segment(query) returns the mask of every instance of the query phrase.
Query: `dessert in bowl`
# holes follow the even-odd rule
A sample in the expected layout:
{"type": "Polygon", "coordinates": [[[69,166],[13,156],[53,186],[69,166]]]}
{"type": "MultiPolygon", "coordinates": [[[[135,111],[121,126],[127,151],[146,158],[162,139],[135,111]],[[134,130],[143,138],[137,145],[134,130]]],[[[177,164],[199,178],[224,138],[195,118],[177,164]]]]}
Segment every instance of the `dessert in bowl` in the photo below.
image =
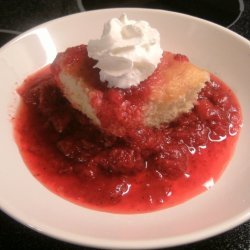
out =
{"type": "Polygon", "coordinates": [[[240,106],[232,92],[222,81],[192,64],[186,56],[165,51],[160,48],[160,34],[144,21],[129,20],[125,14],[118,18],[113,18],[105,24],[101,39],[91,40],[88,45],[75,46],[58,55],[51,65],[26,79],[24,84],[18,90],[24,102],[16,116],[14,124],[17,143],[25,161],[35,177],[52,191],[78,204],[105,211],[134,213],[151,211],[176,205],[211,187],[223,171],[232,154],[242,122],[240,106]]]}
{"type": "MultiPolygon", "coordinates": [[[[171,197],[182,197],[171,195],[179,192],[183,194],[182,201],[200,192],[197,187],[185,189],[189,184],[193,187],[197,180],[201,181],[204,190],[201,171],[196,172],[197,179],[193,183],[185,184],[180,188],[169,190],[169,183],[177,183],[181,178],[184,183],[196,175],[188,168],[196,162],[196,170],[199,165],[210,167],[216,172],[211,171],[206,178],[213,172],[215,181],[219,176],[227,161],[236,138],[234,129],[238,130],[241,123],[239,107],[234,95],[224,85],[219,79],[194,65],[184,56],[174,53],[164,52],[162,59],[152,74],[138,86],[129,89],[115,88],[110,88],[98,79],[98,69],[93,69],[95,62],[86,55],[86,46],[79,46],[68,50],[57,57],[52,66],[26,80],[27,85],[19,88],[19,92],[27,103],[37,106],[50,124],[60,135],[60,140],[56,141],[57,148],[67,160],[77,162],[73,172],[78,174],[86,182],[93,177],[101,182],[102,186],[96,189],[100,191],[104,184],[104,188],[96,200],[90,195],[87,200],[77,196],[74,202],[100,210],[115,212],[144,212],[175,205],[181,201],[171,201],[171,197]],[[188,71],[187,75],[202,76],[198,83],[187,85],[194,88],[193,95],[188,110],[182,111],[170,120],[158,122],[162,119],[171,119],[171,115],[166,117],[162,116],[148,119],[147,104],[153,92],[157,98],[151,98],[153,106],[161,112],[163,106],[168,105],[158,88],[151,88],[157,78],[161,84],[164,77],[171,83],[180,83],[178,76],[180,67],[182,78],[188,71]],[[72,111],[73,101],[66,97],[65,80],[60,76],[65,73],[76,79],[87,79],[84,83],[92,87],[90,93],[88,102],[98,118],[97,123],[91,116],[87,119],[83,118],[82,110],[72,111]],[[83,71],[77,71],[77,65],[73,64],[82,60],[85,64],[90,66],[86,72],[92,72],[90,79],[96,79],[95,83],[90,85],[88,79],[83,71]],[[77,126],[66,137],[62,136],[71,119],[77,121],[77,126]],[[233,125],[231,135],[225,140],[222,134],[233,121],[237,121],[233,125]],[[211,116],[216,117],[220,125],[212,128],[207,125],[207,121],[211,121],[211,116]],[[232,113],[223,114],[228,98],[233,106],[232,113]],[[62,108],[57,112],[58,116],[50,116],[54,113],[53,106],[58,100],[62,108]],[[204,151],[214,155],[219,152],[213,160],[213,164],[209,164],[212,158],[204,155],[204,151]],[[107,188],[107,182],[115,192],[108,192],[109,196],[104,195],[107,188]],[[124,119],[132,107],[136,110],[132,114],[129,119],[124,119]],[[40,81],[45,88],[37,88],[34,79],[40,81]],[[119,115],[124,103],[128,109],[124,109],[125,116],[119,115]],[[96,138],[83,137],[83,132],[89,136],[94,131],[96,138]],[[194,149],[196,153],[202,152],[200,158],[192,155],[194,149]],[[219,100],[222,108],[218,110],[218,106],[213,104],[219,100]],[[83,170],[78,166],[83,164],[89,166],[83,170]],[[171,69],[170,73],[163,73],[165,68],[171,69]],[[105,113],[107,118],[112,118],[112,122],[105,121],[105,113]],[[123,204],[130,193],[132,198],[123,204]],[[115,112],[109,112],[112,103],[115,112]],[[153,206],[145,205],[144,200],[149,204],[153,202],[153,206]],[[57,93],[58,88],[52,88],[59,85],[60,94],[57,93]],[[212,140],[207,144],[208,134],[212,140]],[[194,137],[198,133],[205,136],[194,137]],[[163,194],[159,194],[158,190],[164,190],[163,194]],[[63,112],[64,119],[59,118],[63,112]],[[77,57],[71,57],[72,52],[77,57]],[[100,129],[106,132],[100,134],[100,129]],[[139,197],[143,202],[137,202],[139,197]],[[150,123],[151,119],[157,123],[150,123]],[[70,146],[78,144],[76,148],[70,146]],[[143,187],[142,183],[149,184],[143,187]],[[120,183],[116,180],[118,175],[120,183]],[[141,197],[131,191],[137,192],[141,197]],[[71,134],[75,130],[77,134],[71,134]],[[234,140],[230,143],[230,137],[234,140]],[[222,142],[210,142],[213,140],[222,142]],[[117,161],[121,165],[117,167],[117,161]],[[217,100],[212,99],[215,95],[217,100]],[[138,186],[138,175],[140,181],[138,186]],[[102,200],[99,204],[95,202],[102,200]],[[28,84],[32,88],[27,88],[28,84]],[[216,166],[220,166],[219,170],[216,166]]],[[[16,116],[15,122],[19,128],[19,135],[26,139],[19,137],[18,142],[22,145],[21,152],[28,151],[34,156],[42,155],[32,143],[46,137],[47,133],[41,133],[42,137],[36,137],[33,132],[40,126],[34,126],[35,122],[41,126],[40,117],[33,119],[29,126],[23,126],[29,113],[22,108],[21,116],[16,116]],[[19,123],[20,119],[23,123],[19,123]]],[[[156,213],[130,216],[136,220],[143,218],[152,222],[152,218],[168,212],[163,210],[156,213]]],[[[63,179],[72,171],[72,163],[67,167],[59,170],[63,179]]],[[[66,197],[64,184],[60,182],[60,188],[55,188],[60,195],[66,197]]],[[[90,183],[87,183],[93,192],[84,189],[85,196],[89,193],[99,195],[94,190],[90,183]]],[[[45,162],[52,155],[47,151],[43,154],[45,162]]],[[[45,185],[55,184],[55,179],[50,182],[47,177],[45,185]]],[[[122,215],[127,226],[129,215],[122,215]]],[[[51,139],[59,136],[52,133],[47,137],[51,139]]],[[[190,83],[194,82],[198,77],[191,77],[190,83]]],[[[35,157],[25,158],[29,166],[27,159],[33,161],[35,157]]],[[[43,177],[44,173],[39,173],[38,179],[43,177]]],[[[208,188],[213,184],[211,180],[207,185],[208,188]]],[[[226,107],[226,113],[231,108],[226,107]]],[[[72,182],[68,179],[64,183],[72,182]]],[[[74,188],[78,185],[69,185],[74,188]]],[[[172,209],[178,210],[179,206],[172,209]]],[[[111,218],[116,218],[112,213],[111,218]]],[[[53,153],[51,159],[55,159],[53,153]]],[[[72,187],[70,191],[72,196],[72,187]]]]}

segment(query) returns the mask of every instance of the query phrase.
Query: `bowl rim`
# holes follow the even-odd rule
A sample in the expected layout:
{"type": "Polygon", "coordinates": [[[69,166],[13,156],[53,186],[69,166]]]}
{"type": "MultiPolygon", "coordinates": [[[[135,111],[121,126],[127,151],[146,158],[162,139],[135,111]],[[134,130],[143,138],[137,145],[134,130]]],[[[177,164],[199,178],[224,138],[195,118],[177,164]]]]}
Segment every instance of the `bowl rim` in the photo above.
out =
{"type": "Polygon", "coordinates": [[[91,10],[75,13],[63,16],[44,22],[33,27],[23,32],[12,39],[0,47],[0,52],[7,47],[28,35],[29,35],[29,33],[43,26],[48,25],[51,23],[57,22],[63,19],[68,18],[79,15],[85,15],[90,13],[107,12],[117,10],[122,11],[122,10],[127,11],[131,11],[152,12],[156,12],[163,13],[163,12],[174,15],[178,15],[184,17],[193,19],[197,21],[205,23],[209,25],[214,26],[240,39],[250,45],[250,41],[246,38],[239,34],[234,31],[233,31],[228,28],[224,27],[221,25],[205,19],[187,14],[175,11],[172,11],[160,9],[145,8],[135,7],[136,8],[130,7],[125,7],[123,8],[117,7],[115,8],[107,8],[91,10]]]}
{"type": "Polygon", "coordinates": [[[0,208],[5,214],[9,216],[17,222],[36,232],[63,242],[66,242],[74,245],[98,248],[103,249],[139,249],[144,250],[149,249],[176,247],[186,244],[189,244],[208,239],[215,236],[222,234],[236,227],[249,220],[250,220],[250,211],[249,209],[234,217],[230,219],[225,221],[224,223],[209,227],[198,232],[191,233],[180,236],[150,240],[127,240],[123,241],[119,240],[109,240],[104,238],[98,237],[89,237],[76,235],[72,233],[66,233],[62,230],[49,227],[45,230],[40,229],[47,227],[43,225],[39,228],[29,223],[24,219],[17,217],[1,207],[0,208]]]}

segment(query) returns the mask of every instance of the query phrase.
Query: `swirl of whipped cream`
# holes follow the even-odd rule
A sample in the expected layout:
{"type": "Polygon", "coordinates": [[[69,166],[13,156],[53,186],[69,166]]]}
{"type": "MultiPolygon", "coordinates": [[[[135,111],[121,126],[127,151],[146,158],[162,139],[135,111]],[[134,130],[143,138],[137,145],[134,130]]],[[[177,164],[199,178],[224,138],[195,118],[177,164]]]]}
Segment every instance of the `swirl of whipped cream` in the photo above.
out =
{"type": "Polygon", "coordinates": [[[103,82],[107,81],[109,87],[128,88],[132,86],[137,86],[142,81],[148,78],[153,73],[161,59],[163,51],[160,46],[160,35],[158,31],[150,26],[146,21],[140,21],[128,20],[127,16],[124,14],[119,18],[113,18],[105,24],[101,38],[96,40],[90,40],[87,47],[89,56],[99,62],[94,66],[100,69],[100,78],[103,82]]]}

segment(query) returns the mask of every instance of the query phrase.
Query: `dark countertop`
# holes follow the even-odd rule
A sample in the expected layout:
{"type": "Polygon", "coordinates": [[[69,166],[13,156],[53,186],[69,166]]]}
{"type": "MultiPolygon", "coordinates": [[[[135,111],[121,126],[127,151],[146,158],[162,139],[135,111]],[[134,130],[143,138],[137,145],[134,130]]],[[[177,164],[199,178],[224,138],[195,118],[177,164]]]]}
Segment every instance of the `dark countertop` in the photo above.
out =
{"type": "MultiPolygon", "coordinates": [[[[158,8],[186,13],[216,22],[232,30],[250,40],[250,0],[188,0],[190,1],[182,0],[137,0],[118,1],[112,0],[106,1],[90,0],[53,0],[55,1],[43,0],[38,1],[32,0],[25,1],[21,0],[0,0],[0,47],[11,39],[25,30],[52,19],[86,10],[111,7],[141,7],[158,8]]],[[[31,249],[72,250],[83,249],[87,250],[91,248],[77,246],[56,240],[40,234],[20,224],[2,212],[0,210],[0,249],[14,249],[19,250],[23,249],[27,250],[31,249]]],[[[212,238],[195,243],[168,249],[175,250],[250,250],[250,220],[232,230],[212,238]]]]}

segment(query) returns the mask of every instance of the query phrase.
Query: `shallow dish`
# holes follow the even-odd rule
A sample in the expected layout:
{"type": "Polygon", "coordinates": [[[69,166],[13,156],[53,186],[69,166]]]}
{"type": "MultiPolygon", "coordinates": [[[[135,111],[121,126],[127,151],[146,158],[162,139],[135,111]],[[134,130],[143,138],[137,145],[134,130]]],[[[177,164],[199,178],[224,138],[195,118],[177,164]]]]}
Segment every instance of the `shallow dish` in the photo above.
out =
{"type": "Polygon", "coordinates": [[[248,150],[250,146],[249,134],[250,120],[249,111],[250,101],[249,97],[250,89],[249,81],[250,77],[250,45],[249,41],[226,29],[210,22],[182,14],[158,10],[125,8],[123,9],[110,9],[86,12],[65,17],[46,23],[26,32],[10,42],[0,49],[1,86],[0,111],[0,131],[1,135],[0,152],[0,208],[18,221],[44,234],[63,240],[77,244],[103,248],[136,249],[148,249],[178,245],[203,239],[218,234],[242,223],[250,218],[250,190],[249,181],[250,171],[248,150]],[[187,55],[193,63],[205,68],[214,73],[222,79],[232,88],[239,99],[243,114],[243,126],[235,154],[226,170],[216,185],[208,191],[178,206],[152,213],[130,215],[112,214],[86,209],[73,204],[51,193],[34,178],[24,164],[14,141],[11,121],[19,100],[14,89],[21,83],[25,77],[53,60],[57,52],[65,50],[65,48],[83,43],[87,43],[90,38],[95,38],[100,35],[104,22],[111,18],[119,16],[123,13],[127,13],[129,18],[147,20],[151,25],[159,30],[163,49],[187,55]]]}

